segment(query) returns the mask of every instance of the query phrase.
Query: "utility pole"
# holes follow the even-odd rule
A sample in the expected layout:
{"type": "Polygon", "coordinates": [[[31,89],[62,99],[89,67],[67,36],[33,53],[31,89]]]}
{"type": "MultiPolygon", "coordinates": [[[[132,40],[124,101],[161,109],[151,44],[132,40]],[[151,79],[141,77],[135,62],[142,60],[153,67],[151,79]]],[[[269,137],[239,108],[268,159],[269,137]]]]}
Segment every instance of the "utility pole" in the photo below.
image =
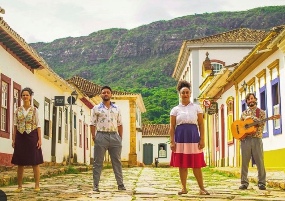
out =
{"type": "Polygon", "coordinates": [[[69,126],[70,130],[69,143],[69,165],[71,165],[71,158],[73,158],[73,140],[72,136],[73,120],[72,122],[73,116],[72,105],[75,104],[76,101],[78,97],[78,93],[75,91],[74,91],[70,94],[72,95],[68,97],[68,100],[67,100],[70,106],[70,119],[69,126]]]}

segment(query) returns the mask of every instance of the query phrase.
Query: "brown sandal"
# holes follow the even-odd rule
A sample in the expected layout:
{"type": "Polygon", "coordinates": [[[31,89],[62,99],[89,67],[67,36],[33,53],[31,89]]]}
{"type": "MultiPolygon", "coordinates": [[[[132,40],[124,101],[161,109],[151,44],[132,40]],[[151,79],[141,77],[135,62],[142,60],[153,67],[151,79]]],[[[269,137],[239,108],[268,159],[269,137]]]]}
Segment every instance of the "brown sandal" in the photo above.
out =
{"type": "Polygon", "coordinates": [[[23,191],[22,187],[19,187],[13,191],[16,193],[19,193],[23,191]]]}
{"type": "Polygon", "coordinates": [[[199,194],[202,195],[210,195],[210,193],[204,189],[205,190],[201,190],[201,188],[199,194]]]}
{"type": "Polygon", "coordinates": [[[187,194],[189,192],[187,190],[185,191],[182,190],[178,192],[178,195],[187,194]]]}

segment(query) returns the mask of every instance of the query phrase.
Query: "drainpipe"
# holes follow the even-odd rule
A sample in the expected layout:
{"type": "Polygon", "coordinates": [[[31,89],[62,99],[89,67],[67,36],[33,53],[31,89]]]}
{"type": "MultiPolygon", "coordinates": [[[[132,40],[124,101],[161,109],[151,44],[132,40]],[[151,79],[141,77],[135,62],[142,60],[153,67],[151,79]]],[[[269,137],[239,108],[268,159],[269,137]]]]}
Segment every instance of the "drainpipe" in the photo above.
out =
{"type": "Polygon", "coordinates": [[[210,167],[211,164],[211,160],[210,155],[211,157],[210,150],[210,144],[209,140],[210,142],[209,131],[209,120],[208,107],[206,111],[207,111],[207,137],[208,151],[208,163],[210,167]]]}
{"type": "Polygon", "coordinates": [[[258,50],[257,49],[256,54],[258,54],[270,51],[273,49],[271,48],[266,48],[268,49],[258,50]]]}

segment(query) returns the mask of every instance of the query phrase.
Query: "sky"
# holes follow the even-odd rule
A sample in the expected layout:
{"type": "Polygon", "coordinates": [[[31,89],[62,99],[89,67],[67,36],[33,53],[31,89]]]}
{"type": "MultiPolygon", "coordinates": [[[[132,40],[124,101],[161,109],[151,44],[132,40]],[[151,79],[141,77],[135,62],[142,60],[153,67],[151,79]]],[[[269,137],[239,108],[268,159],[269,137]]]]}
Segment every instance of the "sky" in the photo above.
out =
{"type": "Polygon", "coordinates": [[[0,7],[5,9],[5,14],[0,14],[13,30],[17,32],[27,43],[42,42],[51,42],[56,39],[60,38],[85,36],[97,31],[112,28],[121,28],[132,29],[153,22],[163,20],[169,20],[188,15],[217,12],[222,11],[243,11],[258,7],[268,6],[285,5],[285,0],[194,0],[0,0],[0,7]]]}

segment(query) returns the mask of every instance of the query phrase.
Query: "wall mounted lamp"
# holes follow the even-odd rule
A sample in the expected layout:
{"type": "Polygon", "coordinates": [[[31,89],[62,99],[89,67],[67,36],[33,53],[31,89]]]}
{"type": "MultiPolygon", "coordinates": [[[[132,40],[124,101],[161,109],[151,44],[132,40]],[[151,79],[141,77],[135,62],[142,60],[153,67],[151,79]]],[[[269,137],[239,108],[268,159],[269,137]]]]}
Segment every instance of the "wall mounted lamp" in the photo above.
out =
{"type": "Polygon", "coordinates": [[[243,88],[246,93],[247,88],[247,84],[244,80],[243,84],[240,85],[243,87],[243,88]]]}
{"type": "Polygon", "coordinates": [[[5,14],[5,9],[4,9],[0,7],[0,12],[1,14],[5,14]]]}

